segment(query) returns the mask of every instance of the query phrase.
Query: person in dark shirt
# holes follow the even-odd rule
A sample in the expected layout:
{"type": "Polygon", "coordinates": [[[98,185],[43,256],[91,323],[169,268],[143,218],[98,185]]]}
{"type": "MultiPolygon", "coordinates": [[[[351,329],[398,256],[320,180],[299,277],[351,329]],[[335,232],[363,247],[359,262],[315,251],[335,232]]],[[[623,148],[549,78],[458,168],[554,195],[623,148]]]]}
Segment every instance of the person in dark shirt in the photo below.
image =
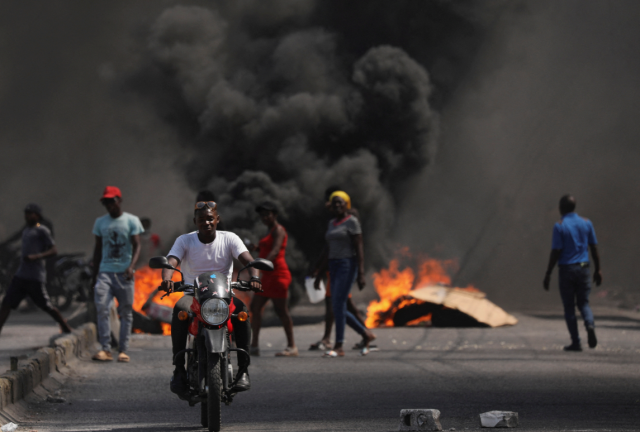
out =
{"type": "Polygon", "coordinates": [[[588,343],[590,348],[595,348],[597,344],[593,314],[589,305],[589,296],[591,288],[591,282],[589,254],[590,249],[594,264],[594,270],[593,279],[598,287],[602,283],[602,278],[596,237],[593,225],[588,219],[581,217],[575,212],[576,200],[572,195],[566,195],[561,198],[559,206],[562,219],[554,225],[552,243],[552,249],[549,260],[548,267],[543,283],[544,289],[549,291],[550,277],[553,269],[557,262],[559,267],[559,287],[564,309],[565,318],[572,341],[570,345],[563,347],[567,351],[582,351],[575,310],[577,304],[585,324],[588,336],[588,343]]]}
{"type": "Polygon", "coordinates": [[[50,230],[40,223],[41,208],[36,204],[29,204],[25,209],[26,226],[22,233],[22,262],[9,287],[0,307],[0,332],[12,309],[16,309],[22,300],[28,296],[33,300],[35,304],[50,315],[60,326],[63,332],[70,333],[72,330],[60,313],[51,303],[45,286],[46,280],[45,258],[55,255],[57,251],[50,230]]]}
{"type": "MultiPolygon", "coordinates": [[[[45,258],[45,264],[47,279],[47,288],[50,289],[55,273],[55,266],[57,258],[55,254],[45,258]]],[[[48,219],[43,216],[41,206],[36,205],[37,212],[35,212],[39,219],[38,223],[49,229],[52,238],[55,238],[53,223],[48,219]]],[[[1,245],[9,245],[22,239],[23,232],[28,227],[25,225],[4,241],[1,245]]],[[[36,310],[37,308],[29,296],[26,299],[27,303],[27,307],[22,310],[22,312],[31,312],[36,310]]]]}

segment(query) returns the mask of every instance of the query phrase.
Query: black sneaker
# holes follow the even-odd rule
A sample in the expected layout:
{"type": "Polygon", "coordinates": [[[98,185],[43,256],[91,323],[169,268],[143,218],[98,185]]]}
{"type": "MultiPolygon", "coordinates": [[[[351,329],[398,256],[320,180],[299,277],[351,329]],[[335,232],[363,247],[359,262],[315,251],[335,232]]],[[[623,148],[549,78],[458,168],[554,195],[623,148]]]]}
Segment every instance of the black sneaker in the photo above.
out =
{"type": "Polygon", "coordinates": [[[593,326],[589,326],[588,328],[587,326],[588,340],[588,344],[590,348],[595,348],[597,345],[597,339],[595,333],[595,329],[593,326]]]}
{"type": "Polygon", "coordinates": [[[173,374],[173,377],[171,378],[170,387],[171,392],[176,394],[181,395],[188,392],[188,385],[186,372],[184,367],[176,367],[173,374]]]}
{"type": "Polygon", "coordinates": [[[233,392],[238,393],[244,391],[250,390],[251,385],[250,384],[250,380],[248,372],[245,370],[240,370],[236,378],[237,382],[233,388],[233,392]]]}
{"type": "Polygon", "coordinates": [[[582,351],[582,348],[580,343],[573,343],[570,345],[568,345],[563,348],[565,352],[566,351],[576,351],[578,352],[582,351]]]}

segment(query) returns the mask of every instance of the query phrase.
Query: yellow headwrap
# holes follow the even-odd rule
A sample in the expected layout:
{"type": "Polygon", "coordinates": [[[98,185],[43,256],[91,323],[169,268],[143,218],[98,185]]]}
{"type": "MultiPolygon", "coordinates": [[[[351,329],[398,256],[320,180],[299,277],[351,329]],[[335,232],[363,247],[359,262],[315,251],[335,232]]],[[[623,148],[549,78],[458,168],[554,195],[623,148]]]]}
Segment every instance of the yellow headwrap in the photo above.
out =
{"type": "Polygon", "coordinates": [[[347,209],[351,209],[351,201],[350,197],[346,192],[342,191],[336,191],[331,194],[329,198],[329,202],[331,202],[334,197],[339,197],[343,199],[345,201],[347,209]]]}

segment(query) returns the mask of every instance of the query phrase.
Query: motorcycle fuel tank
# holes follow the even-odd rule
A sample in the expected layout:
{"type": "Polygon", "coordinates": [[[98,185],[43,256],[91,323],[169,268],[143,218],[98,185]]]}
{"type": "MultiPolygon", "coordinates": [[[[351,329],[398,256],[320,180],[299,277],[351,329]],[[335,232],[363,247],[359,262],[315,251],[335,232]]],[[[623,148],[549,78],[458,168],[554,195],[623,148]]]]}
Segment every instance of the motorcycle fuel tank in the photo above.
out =
{"type": "Polygon", "coordinates": [[[226,275],[219,272],[206,272],[199,275],[195,282],[196,282],[196,297],[201,304],[206,300],[213,297],[216,298],[225,299],[228,303],[232,297],[230,287],[229,287],[226,275]]]}

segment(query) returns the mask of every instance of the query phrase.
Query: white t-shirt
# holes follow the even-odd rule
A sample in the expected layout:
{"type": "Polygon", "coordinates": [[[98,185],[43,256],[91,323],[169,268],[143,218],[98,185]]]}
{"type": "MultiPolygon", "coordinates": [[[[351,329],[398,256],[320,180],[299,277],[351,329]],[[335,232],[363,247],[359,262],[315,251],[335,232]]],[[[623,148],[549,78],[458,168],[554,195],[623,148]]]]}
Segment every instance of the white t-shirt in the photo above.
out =
{"type": "Polygon", "coordinates": [[[184,273],[184,281],[192,285],[200,273],[213,271],[222,273],[226,275],[229,283],[231,282],[233,267],[233,258],[237,258],[242,253],[248,251],[245,245],[236,233],[225,231],[217,231],[216,236],[213,242],[206,244],[202,243],[198,238],[197,231],[178,236],[168,255],[180,259],[180,270],[184,273]]]}

